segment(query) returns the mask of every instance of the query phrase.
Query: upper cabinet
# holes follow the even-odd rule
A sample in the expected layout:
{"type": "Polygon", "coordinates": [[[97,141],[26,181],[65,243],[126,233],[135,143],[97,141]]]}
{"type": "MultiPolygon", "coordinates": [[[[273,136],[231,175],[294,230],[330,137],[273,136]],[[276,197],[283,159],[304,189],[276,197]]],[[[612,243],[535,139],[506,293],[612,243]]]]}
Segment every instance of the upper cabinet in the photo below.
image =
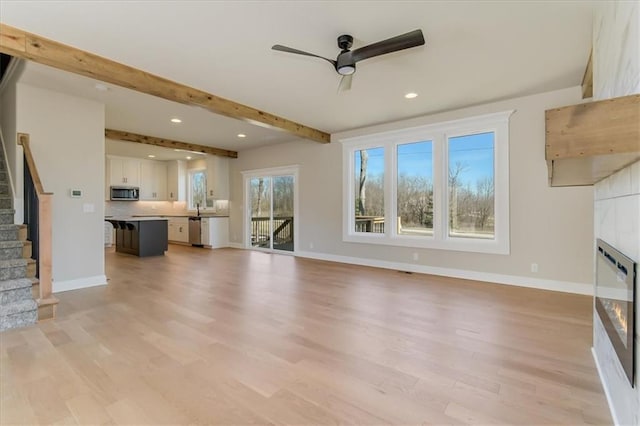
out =
{"type": "Polygon", "coordinates": [[[216,156],[208,156],[206,161],[207,167],[207,199],[229,200],[229,159],[224,157],[216,156]]]}
{"type": "Polygon", "coordinates": [[[110,200],[110,186],[140,187],[140,200],[153,201],[167,201],[168,173],[168,167],[166,162],[161,161],[147,160],[125,157],[107,156],[106,161],[106,170],[107,174],[106,178],[105,199],[110,200]]]}
{"type": "Polygon", "coordinates": [[[545,155],[549,170],[549,182],[551,186],[568,186],[591,185],[636,161],[640,158],[640,94],[546,110],[546,144],[545,155]]]}
{"type": "Polygon", "coordinates": [[[107,180],[110,186],[121,186],[140,187],[140,166],[141,160],[131,158],[109,156],[107,160],[108,165],[107,169],[109,173],[107,180]]]}
{"type": "Polygon", "coordinates": [[[181,160],[167,161],[167,201],[186,201],[186,162],[181,160]]]}
{"type": "Polygon", "coordinates": [[[140,190],[140,200],[153,201],[165,201],[167,198],[167,166],[166,162],[147,160],[140,161],[140,173],[141,177],[140,190]]]}

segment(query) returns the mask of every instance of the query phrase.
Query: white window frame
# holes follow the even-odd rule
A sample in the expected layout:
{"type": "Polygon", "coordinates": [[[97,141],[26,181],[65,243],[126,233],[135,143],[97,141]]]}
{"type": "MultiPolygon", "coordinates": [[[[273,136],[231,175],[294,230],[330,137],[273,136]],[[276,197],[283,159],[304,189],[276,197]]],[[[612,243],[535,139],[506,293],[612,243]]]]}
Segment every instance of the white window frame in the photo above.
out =
{"type": "Polygon", "coordinates": [[[343,241],[348,242],[361,243],[499,254],[510,254],[509,183],[509,120],[514,110],[397,130],[340,139],[343,146],[343,241]],[[494,172],[495,222],[493,239],[483,239],[467,237],[450,237],[448,228],[449,214],[448,173],[448,139],[459,136],[476,134],[494,132],[494,172]],[[432,140],[434,227],[433,236],[400,235],[397,231],[397,145],[432,140]],[[357,150],[384,147],[384,191],[385,233],[355,232],[355,195],[353,190],[355,183],[354,157],[357,150]]]}

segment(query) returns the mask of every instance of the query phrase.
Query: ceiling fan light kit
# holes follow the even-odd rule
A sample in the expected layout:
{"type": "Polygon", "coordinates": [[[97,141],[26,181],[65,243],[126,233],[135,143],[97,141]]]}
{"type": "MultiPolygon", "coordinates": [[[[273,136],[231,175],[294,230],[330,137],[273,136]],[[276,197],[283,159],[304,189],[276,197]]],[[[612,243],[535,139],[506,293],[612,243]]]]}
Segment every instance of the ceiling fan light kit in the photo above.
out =
{"type": "Polygon", "coordinates": [[[354,73],[355,73],[355,64],[351,65],[347,65],[337,66],[336,68],[338,73],[344,76],[346,75],[350,75],[354,73]]]}
{"type": "Polygon", "coordinates": [[[342,50],[334,60],[310,53],[281,45],[274,45],[271,49],[279,51],[318,58],[326,61],[332,64],[337,73],[343,77],[338,87],[338,91],[349,90],[351,86],[351,76],[356,72],[356,63],[366,59],[391,53],[419,46],[426,44],[421,29],[413,31],[356,49],[352,51],[350,49],[353,43],[353,37],[350,35],[340,35],[337,40],[338,47],[342,50]],[[344,80],[348,75],[348,81],[344,80]]]}

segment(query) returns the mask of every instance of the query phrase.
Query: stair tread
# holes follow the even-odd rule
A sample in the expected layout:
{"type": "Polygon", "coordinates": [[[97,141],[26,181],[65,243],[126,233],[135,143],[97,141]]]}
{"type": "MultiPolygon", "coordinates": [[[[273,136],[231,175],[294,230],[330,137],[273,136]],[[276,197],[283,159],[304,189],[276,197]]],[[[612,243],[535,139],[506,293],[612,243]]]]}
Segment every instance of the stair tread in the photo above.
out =
{"type": "Polygon", "coordinates": [[[19,266],[26,266],[31,261],[36,262],[32,259],[24,259],[20,258],[18,259],[14,259],[0,260],[0,268],[14,267],[19,266]]]}
{"type": "Polygon", "coordinates": [[[38,306],[37,302],[32,299],[23,300],[17,301],[4,305],[0,313],[0,317],[5,317],[21,313],[30,311],[37,310],[38,306]]]}
{"type": "Polygon", "coordinates": [[[5,291],[28,287],[32,287],[33,283],[31,279],[27,278],[18,278],[20,279],[15,279],[0,281],[0,291],[5,291]]]}
{"type": "Polygon", "coordinates": [[[9,241],[0,241],[0,249],[5,248],[9,248],[24,247],[25,243],[24,241],[16,240],[11,240],[9,241]]]}
{"type": "MultiPolygon", "coordinates": [[[[3,214],[15,214],[15,209],[0,209],[0,215],[3,214]]],[[[0,182],[0,187],[2,184],[2,182],[0,182]]]]}
{"type": "Polygon", "coordinates": [[[5,230],[10,230],[17,229],[22,227],[22,225],[12,224],[2,224],[4,225],[0,225],[0,231],[5,230]]]}

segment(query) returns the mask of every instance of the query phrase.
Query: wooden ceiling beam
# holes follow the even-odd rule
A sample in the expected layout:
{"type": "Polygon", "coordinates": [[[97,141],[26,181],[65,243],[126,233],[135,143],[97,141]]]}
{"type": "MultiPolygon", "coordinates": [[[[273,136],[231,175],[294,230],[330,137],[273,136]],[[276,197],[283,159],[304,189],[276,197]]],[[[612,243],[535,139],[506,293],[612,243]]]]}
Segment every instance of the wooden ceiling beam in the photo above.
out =
{"type": "Polygon", "coordinates": [[[82,50],[0,23],[0,52],[19,58],[33,61],[66,71],[172,101],[204,108],[211,112],[272,129],[284,131],[299,137],[322,143],[330,143],[330,134],[245,105],[240,104],[214,95],[140,70],[82,50]]]}
{"type": "Polygon", "coordinates": [[[236,152],[213,147],[189,143],[167,139],[144,135],[112,129],[105,129],[105,137],[108,139],[125,141],[151,145],[167,148],[196,152],[225,157],[234,158],[238,158],[238,153],[236,152]]]}

